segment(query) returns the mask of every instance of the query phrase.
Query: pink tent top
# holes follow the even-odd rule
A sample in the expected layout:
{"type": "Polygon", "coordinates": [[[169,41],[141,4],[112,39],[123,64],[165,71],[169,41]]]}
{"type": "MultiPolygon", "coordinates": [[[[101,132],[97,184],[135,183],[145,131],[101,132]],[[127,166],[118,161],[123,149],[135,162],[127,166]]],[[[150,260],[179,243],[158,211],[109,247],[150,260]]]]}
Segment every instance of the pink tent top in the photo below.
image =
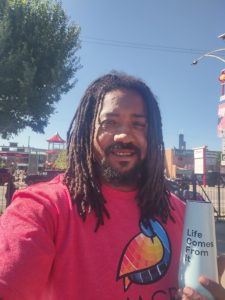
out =
{"type": "Polygon", "coordinates": [[[48,150],[47,153],[50,154],[57,154],[59,149],[56,149],[52,150],[48,150]]]}
{"type": "Polygon", "coordinates": [[[47,140],[49,143],[65,143],[65,140],[62,139],[58,133],[58,131],[56,134],[51,137],[51,138],[47,140]]]}

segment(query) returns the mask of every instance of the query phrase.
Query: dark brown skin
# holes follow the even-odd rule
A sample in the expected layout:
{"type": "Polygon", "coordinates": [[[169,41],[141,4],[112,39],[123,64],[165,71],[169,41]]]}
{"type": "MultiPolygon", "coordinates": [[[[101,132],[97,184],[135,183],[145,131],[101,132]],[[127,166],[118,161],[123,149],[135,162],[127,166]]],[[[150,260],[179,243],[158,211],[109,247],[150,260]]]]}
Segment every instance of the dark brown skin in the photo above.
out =
{"type": "MultiPolygon", "coordinates": [[[[146,135],[147,129],[147,119],[145,112],[144,102],[141,96],[133,91],[131,91],[124,89],[118,89],[110,92],[105,95],[99,116],[96,121],[94,139],[94,150],[96,158],[99,161],[106,157],[105,151],[107,147],[115,143],[129,143],[137,147],[140,151],[142,160],[146,157],[147,147],[147,139],[146,135]]],[[[138,162],[138,157],[133,150],[120,150],[111,151],[107,157],[107,161],[110,166],[122,173],[131,170],[138,162]]],[[[132,185],[114,186],[114,188],[124,191],[128,191],[136,189],[136,185],[135,181],[132,185]]]]}
{"type": "MultiPolygon", "coordinates": [[[[199,281],[205,288],[209,290],[216,300],[224,300],[225,298],[225,290],[222,285],[215,282],[211,280],[204,276],[199,276],[199,281]]],[[[189,287],[185,287],[184,289],[179,291],[177,297],[177,299],[188,300],[207,300],[206,298],[198,293],[194,290],[189,287]]],[[[219,278],[221,281],[221,278],[225,270],[225,255],[221,255],[223,256],[218,257],[218,268],[219,278]]]]}

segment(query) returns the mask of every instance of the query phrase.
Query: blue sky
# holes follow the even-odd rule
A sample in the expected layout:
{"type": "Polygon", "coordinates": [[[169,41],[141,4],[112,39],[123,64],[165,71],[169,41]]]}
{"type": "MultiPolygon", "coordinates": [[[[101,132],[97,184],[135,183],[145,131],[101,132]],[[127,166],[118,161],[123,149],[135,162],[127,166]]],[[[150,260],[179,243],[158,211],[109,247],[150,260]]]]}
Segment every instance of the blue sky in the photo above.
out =
{"type": "MultiPolygon", "coordinates": [[[[112,70],[123,71],[142,78],[150,87],[158,100],[162,115],[165,148],[178,147],[178,134],[183,132],[188,149],[205,145],[211,150],[221,150],[221,139],[217,137],[217,109],[221,88],[218,77],[225,64],[213,58],[204,58],[194,67],[190,63],[199,56],[212,50],[225,47],[225,42],[216,36],[225,32],[224,20],[225,16],[225,0],[191,0],[187,1],[177,0],[77,0],[63,0],[62,4],[72,21],[80,25],[82,46],[78,53],[83,67],[76,75],[78,81],[75,87],[68,94],[64,95],[56,107],[56,112],[50,119],[44,134],[35,134],[29,128],[9,140],[27,146],[29,140],[32,147],[47,148],[47,140],[57,131],[65,140],[67,130],[80,99],[89,83],[98,77],[112,70]]],[[[8,145],[8,141],[0,139],[0,144],[8,145]]]]}

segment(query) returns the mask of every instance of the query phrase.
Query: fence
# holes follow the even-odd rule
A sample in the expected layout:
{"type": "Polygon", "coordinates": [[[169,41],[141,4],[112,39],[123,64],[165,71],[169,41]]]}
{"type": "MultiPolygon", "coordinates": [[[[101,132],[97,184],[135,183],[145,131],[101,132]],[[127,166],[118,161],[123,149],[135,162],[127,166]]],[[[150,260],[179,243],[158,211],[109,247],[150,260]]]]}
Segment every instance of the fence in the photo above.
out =
{"type": "Polygon", "coordinates": [[[37,174],[28,176],[24,176],[22,173],[18,175],[19,174],[12,175],[8,169],[4,168],[0,168],[0,215],[3,213],[7,206],[11,203],[11,199],[13,194],[16,189],[19,189],[25,187],[26,185],[30,185],[35,183],[42,182],[50,180],[59,174],[63,172],[62,170],[46,170],[48,171],[41,173],[43,174],[37,174]]]}
{"type": "MultiPolygon", "coordinates": [[[[175,193],[185,201],[187,199],[199,199],[201,196],[206,201],[211,201],[214,207],[215,214],[218,219],[225,219],[225,182],[223,177],[219,174],[213,182],[208,182],[209,185],[203,186],[201,182],[194,177],[193,177],[191,182],[183,180],[175,181],[168,181],[169,183],[168,187],[171,191],[175,193]],[[183,197],[185,189],[188,189],[188,196],[183,197]]],[[[7,206],[10,204],[12,195],[19,186],[15,184],[15,177],[11,175],[8,169],[0,169],[0,214],[2,214],[7,206]]],[[[49,170],[42,174],[36,175],[27,176],[25,184],[29,185],[38,182],[50,180],[63,171],[57,170],[49,170]]]]}
{"type": "Polygon", "coordinates": [[[15,189],[15,187],[13,181],[13,177],[9,171],[8,169],[0,169],[0,214],[2,214],[7,206],[10,204],[12,195],[14,193],[15,189]]]}
{"type": "Polygon", "coordinates": [[[214,207],[215,214],[218,219],[225,219],[225,187],[224,174],[213,172],[212,174],[208,174],[206,178],[206,184],[204,185],[203,183],[197,176],[193,175],[191,182],[189,179],[188,185],[186,181],[186,186],[187,188],[187,184],[189,189],[192,193],[192,199],[197,199],[201,197],[206,201],[212,202],[212,203],[214,207]]]}
{"type": "MultiPolygon", "coordinates": [[[[204,186],[200,184],[196,184],[196,192],[200,194],[206,201],[210,201],[213,204],[215,212],[217,218],[221,219],[225,219],[225,187],[224,187],[219,184],[212,187],[207,185],[205,186],[204,186]]],[[[193,187],[192,185],[192,189],[193,191],[193,187]]]]}

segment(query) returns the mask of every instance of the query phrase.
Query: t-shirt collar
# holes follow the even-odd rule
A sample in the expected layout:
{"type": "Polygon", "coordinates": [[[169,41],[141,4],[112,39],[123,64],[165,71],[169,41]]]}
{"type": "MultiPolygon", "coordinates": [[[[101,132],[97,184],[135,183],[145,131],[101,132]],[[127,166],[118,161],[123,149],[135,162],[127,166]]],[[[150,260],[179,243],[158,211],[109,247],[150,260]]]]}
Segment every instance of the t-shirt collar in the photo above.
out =
{"type": "Polygon", "coordinates": [[[137,193],[137,190],[129,191],[121,191],[110,186],[105,184],[102,184],[101,189],[102,192],[104,197],[110,199],[108,198],[117,199],[124,200],[128,200],[132,198],[132,199],[136,197],[137,193]]]}

